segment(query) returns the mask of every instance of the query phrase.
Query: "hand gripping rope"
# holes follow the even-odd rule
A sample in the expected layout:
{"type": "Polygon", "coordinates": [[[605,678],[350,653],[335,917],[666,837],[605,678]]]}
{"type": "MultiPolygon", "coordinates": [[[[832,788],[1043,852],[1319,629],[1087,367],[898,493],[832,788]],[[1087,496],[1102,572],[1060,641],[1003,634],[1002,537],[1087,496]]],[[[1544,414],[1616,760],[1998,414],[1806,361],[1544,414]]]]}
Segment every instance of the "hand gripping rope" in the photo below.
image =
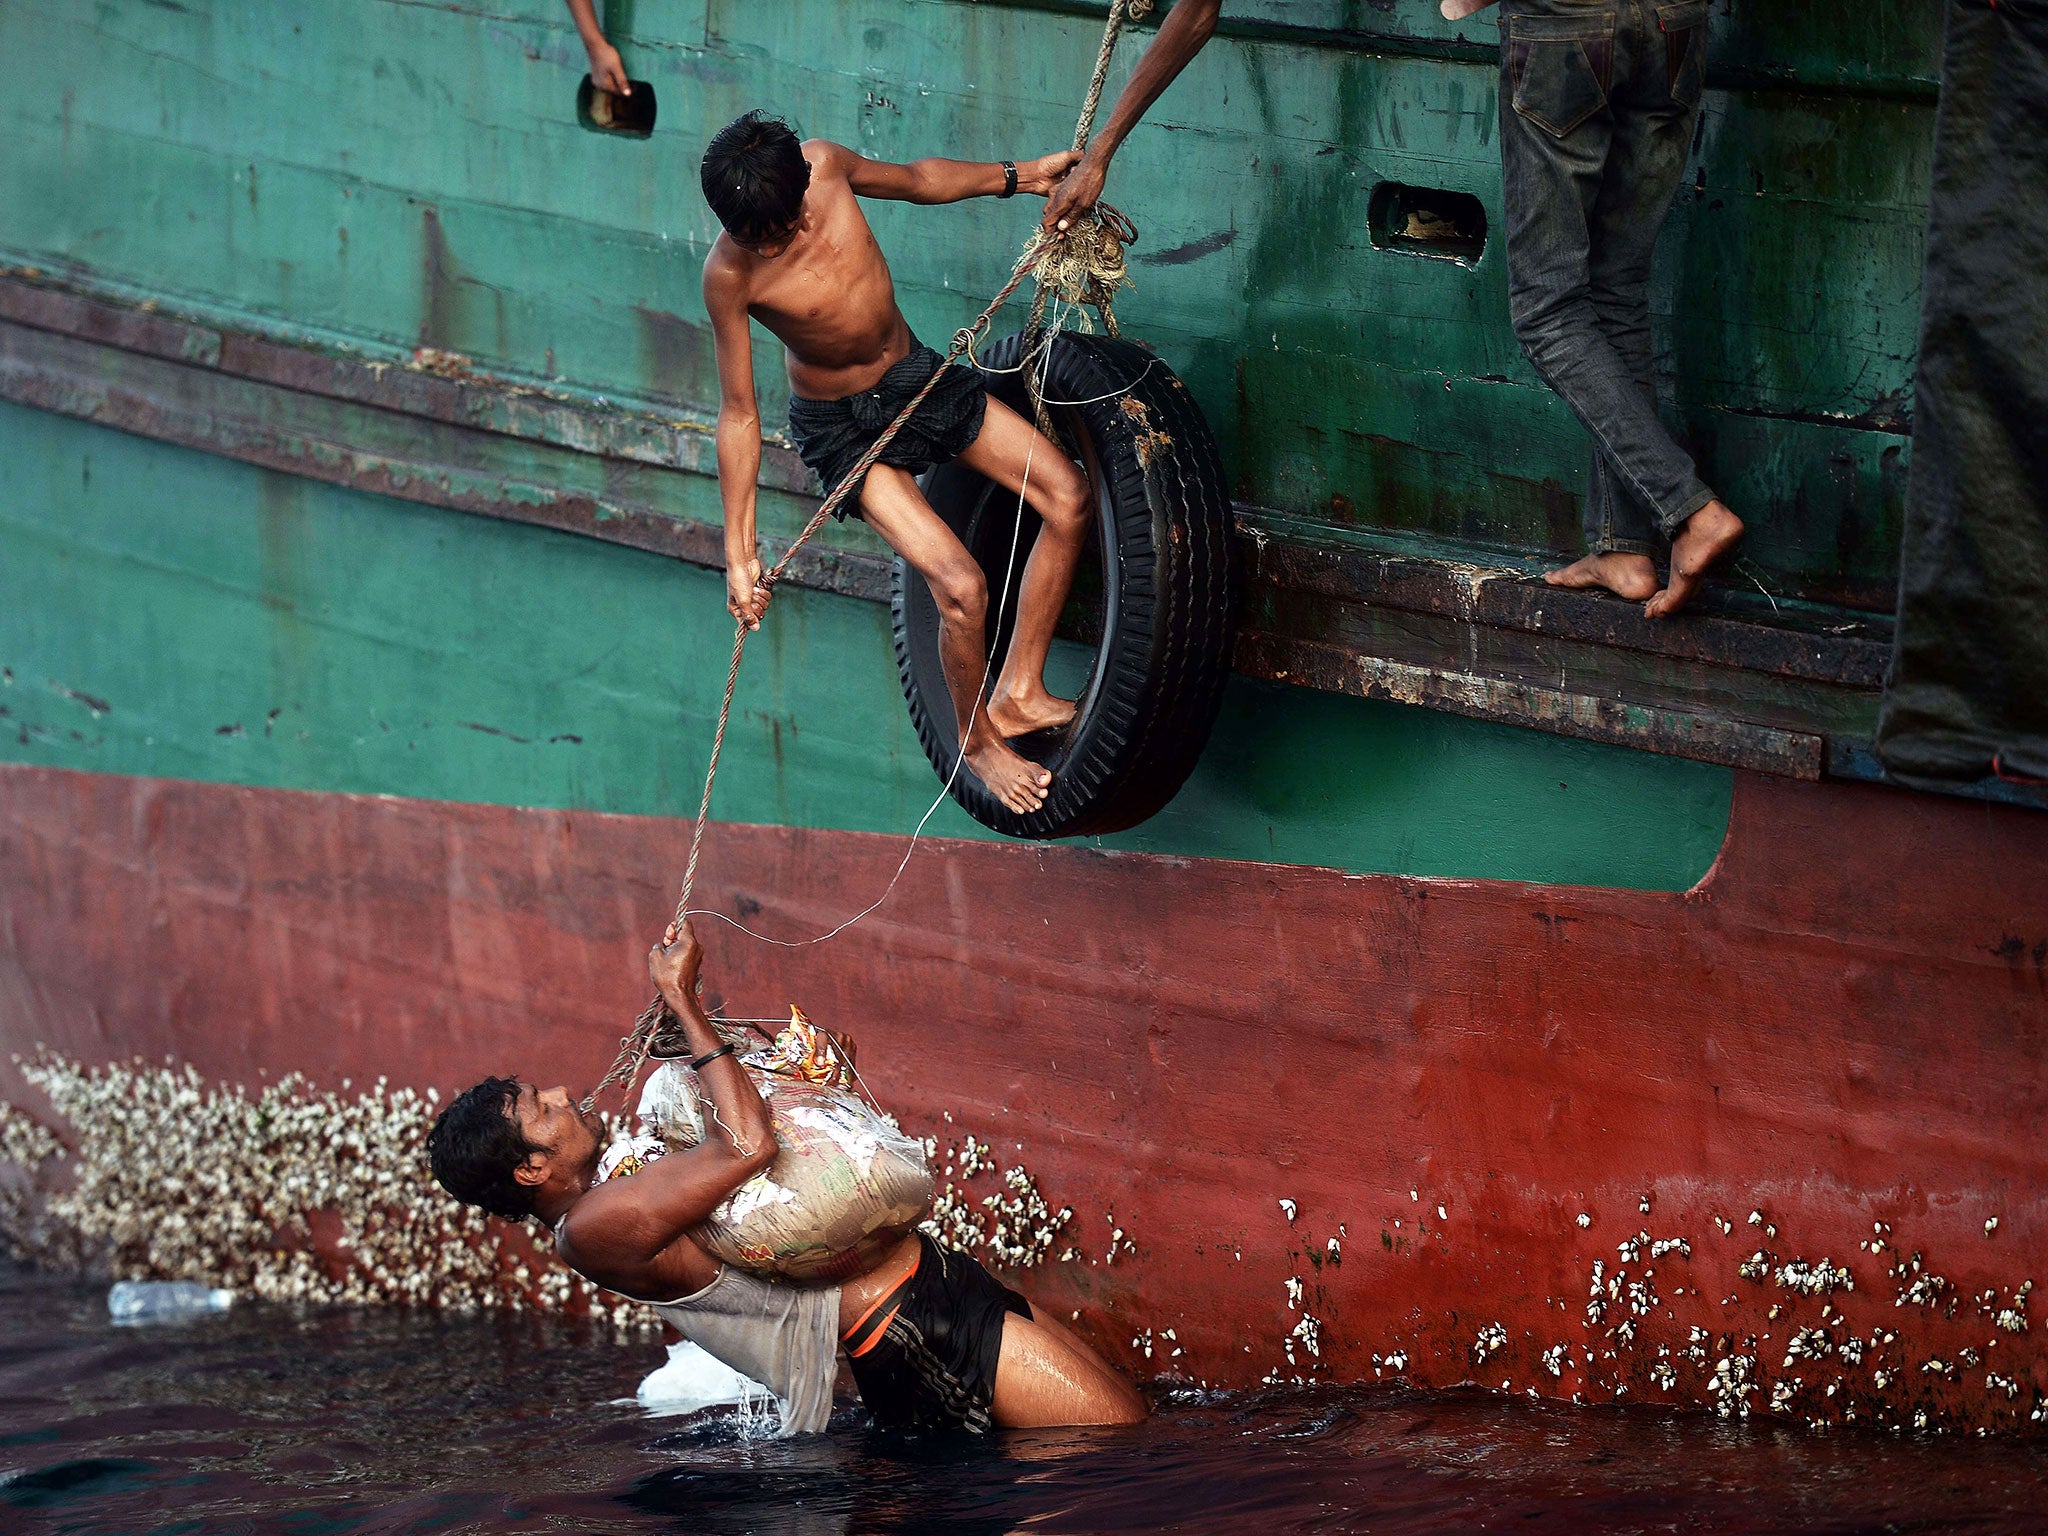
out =
{"type": "MultiPolygon", "coordinates": [[[[1035,230],[1005,284],[971,324],[957,331],[941,364],[827,497],[759,583],[772,591],[800,549],[845,501],[935,387],[941,376],[986,334],[995,315],[1030,275],[1040,283],[1026,338],[1035,337],[1041,330],[1048,295],[1096,306],[1113,335],[1116,327],[1108,303],[1125,278],[1122,250],[1136,232],[1116,210],[1099,204],[1100,213],[1059,232],[1035,230]]],[[[748,632],[747,623],[739,620],[674,920],[679,929],[688,916],[717,773],[748,632]]],[[[657,995],[623,1038],[612,1065],[579,1106],[587,1114],[607,1088],[617,1083],[631,1089],[670,1015],[666,1003],[657,995]]],[[[1149,13],[1153,0],[1112,0],[1104,36],[1076,129],[1074,149],[1083,150],[1090,135],[1112,55],[1127,18],[1149,13]]],[[[1045,431],[1045,407],[1034,382],[1033,399],[1045,431]]]]}

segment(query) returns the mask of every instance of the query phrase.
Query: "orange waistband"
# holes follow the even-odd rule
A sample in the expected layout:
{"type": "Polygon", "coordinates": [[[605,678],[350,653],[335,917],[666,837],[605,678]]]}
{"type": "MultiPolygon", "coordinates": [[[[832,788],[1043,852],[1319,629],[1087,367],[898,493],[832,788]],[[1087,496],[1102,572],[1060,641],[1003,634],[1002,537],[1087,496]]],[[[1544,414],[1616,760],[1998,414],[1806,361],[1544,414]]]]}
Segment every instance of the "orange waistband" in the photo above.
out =
{"type": "Polygon", "coordinates": [[[858,1357],[865,1354],[878,1343],[904,1302],[921,1263],[922,1244],[911,1268],[843,1332],[841,1341],[849,1357],[858,1357]]]}

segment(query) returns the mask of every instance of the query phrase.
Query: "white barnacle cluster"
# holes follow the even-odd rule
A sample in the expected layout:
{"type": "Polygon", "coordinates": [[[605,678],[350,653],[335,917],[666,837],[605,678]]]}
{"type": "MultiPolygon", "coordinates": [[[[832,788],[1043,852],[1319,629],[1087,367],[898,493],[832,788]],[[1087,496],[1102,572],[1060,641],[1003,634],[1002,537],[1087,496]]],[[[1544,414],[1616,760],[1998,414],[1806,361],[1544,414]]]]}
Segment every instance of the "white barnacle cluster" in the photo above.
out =
{"type": "Polygon", "coordinates": [[[1305,1312],[1283,1342],[1289,1365],[1295,1364],[1294,1344],[1298,1340],[1311,1357],[1319,1357],[1320,1322],[1313,1316],[1305,1312]]]}
{"type": "Polygon", "coordinates": [[[1789,1369],[1799,1359],[1820,1360],[1832,1354],[1835,1348],[1834,1341],[1824,1328],[1808,1326],[1797,1329],[1787,1344],[1782,1366],[1789,1369]]]}
{"type": "Polygon", "coordinates": [[[1475,1363],[1483,1363],[1491,1356],[1506,1345],[1508,1338],[1504,1325],[1496,1321],[1481,1328],[1476,1335],[1472,1353],[1475,1363]]]}
{"type": "Polygon", "coordinates": [[[1737,1272],[1743,1278],[1759,1282],[1765,1279],[1770,1272],[1773,1256],[1761,1248],[1737,1266],[1737,1272]]]}
{"type": "MultiPolygon", "coordinates": [[[[942,1166],[932,1213],[922,1227],[932,1238],[963,1254],[981,1250],[996,1264],[1014,1268],[1032,1268],[1047,1261],[1075,1215],[1071,1207],[1054,1208],[1043,1196],[1033,1175],[1021,1163],[1006,1167],[999,1162],[992,1146],[967,1133],[958,1145],[941,1148],[935,1140],[927,1141],[927,1156],[942,1166]],[[998,1188],[980,1196],[963,1186],[962,1180],[993,1173],[998,1188]]],[[[1120,1241],[1128,1252],[1134,1248],[1117,1228],[1110,1247],[1109,1261],[1113,1262],[1120,1241]]],[[[1059,1255],[1062,1263],[1079,1259],[1079,1250],[1070,1245],[1059,1255]]]]}
{"type": "Polygon", "coordinates": [[[2007,1333],[2018,1334],[2028,1330],[2028,1321],[2026,1310],[2028,1298],[2035,1284],[2030,1278],[2015,1289],[2009,1303],[2003,1305],[2001,1294],[1994,1288],[1988,1289],[1978,1298],[1978,1309],[1981,1314],[1992,1318],[1996,1326],[2007,1333]]]}
{"type": "Polygon", "coordinates": [[[1372,1357],[1376,1376],[1380,1375],[1383,1370],[1398,1374],[1406,1371],[1409,1362],[1405,1351],[1396,1350],[1383,1357],[1376,1354],[1372,1357]]]}
{"type": "Polygon", "coordinates": [[[1552,1378],[1561,1377],[1564,1368],[1571,1364],[1569,1345],[1564,1342],[1560,1342],[1542,1352],[1540,1359],[1541,1366],[1552,1378]]]}
{"type": "Polygon", "coordinates": [[[1651,1367],[1650,1374],[1652,1381],[1661,1391],[1670,1392],[1675,1386],[1678,1379],[1675,1369],[1666,1361],[1658,1360],[1651,1367]]]}
{"type": "Polygon", "coordinates": [[[70,1135],[72,1151],[18,1108],[0,1105],[0,1157],[28,1169],[36,1210],[5,1222],[6,1238],[19,1256],[38,1262],[98,1261],[118,1278],[190,1278],[270,1301],[404,1304],[469,1309],[575,1308],[625,1328],[656,1326],[647,1308],[596,1291],[549,1261],[549,1237],[459,1206],[433,1181],[421,1147],[437,1111],[436,1096],[378,1081],[366,1090],[322,1091],[296,1073],[255,1091],[207,1083],[194,1068],[133,1062],[92,1069],[48,1051],[21,1065],[25,1077],[46,1094],[70,1135]]]}
{"type": "Polygon", "coordinates": [[[87,1256],[79,1250],[77,1229],[52,1216],[49,1207],[50,1183],[61,1177],[68,1160],[68,1151],[54,1131],[13,1105],[0,1100],[0,1168],[12,1167],[23,1171],[21,1177],[0,1179],[0,1238],[16,1256],[60,1268],[80,1268],[87,1256]]]}
{"type": "Polygon", "coordinates": [[[1838,1290],[1854,1291],[1853,1277],[1845,1267],[1833,1266],[1827,1257],[1815,1263],[1796,1258],[1776,1269],[1773,1278],[1778,1287],[1809,1295],[1829,1295],[1838,1290]]]}
{"type": "Polygon", "coordinates": [[[1946,1278],[1923,1269],[1922,1256],[1916,1251],[1905,1261],[1891,1268],[1890,1273],[1898,1285],[1894,1301],[1894,1306],[1916,1305],[1930,1308],[1939,1305],[1949,1283],[1946,1278]]]}
{"type": "Polygon", "coordinates": [[[1748,1399],[1757,1391],[1755,1376],[1756,1361],[1754,1356],[1737,1354],[1718,1359],[1706,1384],[1706,1391],[1715,1398],[1715,1411],[1721,1418],[1748,1417],[1750,1410],[1748,1399]]]}
{"type": "Polygon", "coordinates": [[[949,1154],[949,1161],[956,1162],[961,1177],[969,1177],[996,1167],[992,1145],[979,1142],[971,1133],[964,1136],[957,1153],[949,1154]]]}

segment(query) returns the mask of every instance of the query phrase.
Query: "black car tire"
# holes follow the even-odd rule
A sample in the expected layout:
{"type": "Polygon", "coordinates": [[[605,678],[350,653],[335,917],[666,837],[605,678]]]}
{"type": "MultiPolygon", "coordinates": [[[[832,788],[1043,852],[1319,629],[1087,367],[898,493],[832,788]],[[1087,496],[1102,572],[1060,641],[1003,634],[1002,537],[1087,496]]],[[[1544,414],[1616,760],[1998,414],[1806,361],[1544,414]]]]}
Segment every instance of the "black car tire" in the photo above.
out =
{"type": "MultiPolygon", "coordinates": [[[[953,773],[959,746],[954,709],[939,665],[937,608],[926,582],[900,558],[893,565],[892,618],[900,680],[920,742],[941,780],[952,776],[952,796],[982,824],[1011,837],[1047,839],[1108,833],[1139,824],[1164,807],[1180,789],[1207,743],[1229,671],[1242,593],[1221,459],[1205,417],[1181,381],[1154,355],[1128,341],[1062,332],[1043,361],[1043,391],[1055,429],[1089,472],[1096,494],[1095,534],[1104,578],[1096,655],[1072,725],[1012,743],[1054,772],[1053,792],[1040,810],[1021,816],[1001,804],[964,763],[953,773]]],[[[991,684],[1009,643],[1019,584],[1040,519],[1018,499],[956,462],[931,470],[921,482],[929,502],[967,546],[988,578],[990,619],[1000,619],[991,684]]],[[[1017,368],[1022,338],[1011,336],[983,350],[991,394],[1029,418],[1025,387],[1017,368]]]]}

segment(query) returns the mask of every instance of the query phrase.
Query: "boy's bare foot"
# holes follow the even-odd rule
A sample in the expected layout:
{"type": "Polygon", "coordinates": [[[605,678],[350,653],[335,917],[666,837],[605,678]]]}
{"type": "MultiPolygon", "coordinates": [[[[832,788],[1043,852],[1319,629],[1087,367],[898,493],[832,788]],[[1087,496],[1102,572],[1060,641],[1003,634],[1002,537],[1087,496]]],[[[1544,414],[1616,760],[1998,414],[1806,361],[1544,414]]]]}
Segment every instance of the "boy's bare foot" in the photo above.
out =
{"type": "Polygon", "coordinates": [[[1645,604],[1645,616],[1653,619],[1669,617],[1680,611],[1695,594],[1705,573],[1732,550],[1744,534],[1744,523],[1724,504],[1714,499],[1689,516],[1672,545],[1669,583],[1645,604]]]}
{"type": "Polygon", "coordinates": [[[1018,754],[997,735],[982,737],[978,731],[970,737],[964,754],[967,762],[988,789],[1012,812],[1024,816],[1043,807],[1052,783],[1052,773],[1018,754]]]}
{"type": "Polygon", "coordinates": [[[1054,696],[1041,689],[1035,696],[1022,697],[999,694],[988,706],[989,716],[999,735],[1007,741],[1039,731],[1059,729],[1071,723],[1077,712],[1077,703],[1054,696]]]}
{"type": "Polygon", "coordinates": [[[1590,554],[1567,566],[1546,572],[1544,578],[1548,585],[1574,589],[1603,588],[1632,601],[1647,600],[1657,589],[1655,566],[1649,556],[1633,553],[1609,552],[1590,554]]]}

